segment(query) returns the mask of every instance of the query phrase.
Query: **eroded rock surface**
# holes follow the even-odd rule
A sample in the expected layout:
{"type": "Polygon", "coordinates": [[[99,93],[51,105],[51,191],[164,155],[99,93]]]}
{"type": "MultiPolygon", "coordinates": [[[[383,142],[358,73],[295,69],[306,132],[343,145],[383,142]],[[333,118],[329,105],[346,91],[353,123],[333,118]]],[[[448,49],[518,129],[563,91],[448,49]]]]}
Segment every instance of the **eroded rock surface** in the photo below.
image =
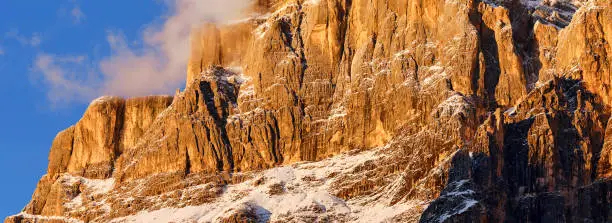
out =
{"type": "Polygon", "coordinates": [[[612,148],[609,122],[612,25],[612,4],[607,0],[570,1],[377,0],[282,0],[254,2],[252,18],[220,24],[206,24],[193,32],[186,88],[172,97],[150,97],[135,99],[104,97],[93,102],[79,123],[58,134],[51,148],[48,174],[42,177],[30,203],[21,214],[7,218],[6,222],[147,222],[151,221],[278,222],[603,222],[612,221],[612,148]]]}

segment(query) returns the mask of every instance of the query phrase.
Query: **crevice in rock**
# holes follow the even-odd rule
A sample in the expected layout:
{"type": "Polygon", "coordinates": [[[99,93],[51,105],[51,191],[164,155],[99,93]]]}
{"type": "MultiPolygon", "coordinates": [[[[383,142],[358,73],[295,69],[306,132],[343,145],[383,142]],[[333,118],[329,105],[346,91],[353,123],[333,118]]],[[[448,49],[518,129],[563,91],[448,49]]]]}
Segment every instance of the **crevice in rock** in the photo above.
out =
{"type": "Polygon", "coordinates": [[[496,97],[496,88],[500,77],[501,71],[499,59],[499,52],[494,31],[485,24],[482,20],[482,14],[478,11],[477,13],[479,20],[477,20],[478,24],[475,24],[476,27],[480,27],[479,33],[480,37],[479,40],[480,48],[479,52],[484,56],[484,75],[479,75],[483,80],[485,92],[484,99],[485,102],[490,111],[494,110],[497,106],[496,97]]]}
{"type": "Polygon", "coordinates": [[[110,168],[109,172],[105,178],[111,177],[115,171],[115,167],[117,159],[123,154],[125,148],[122,148],[124,137],[124,126],[126,121],[126,117],[125,113],[126,109],[126,101],[124,100],[121,104],[117,110],[117,115],[115,118],[115,129],[113,130],[114,134],[112,137],[113,148],[112,157],[109,164],[110,168]]]}

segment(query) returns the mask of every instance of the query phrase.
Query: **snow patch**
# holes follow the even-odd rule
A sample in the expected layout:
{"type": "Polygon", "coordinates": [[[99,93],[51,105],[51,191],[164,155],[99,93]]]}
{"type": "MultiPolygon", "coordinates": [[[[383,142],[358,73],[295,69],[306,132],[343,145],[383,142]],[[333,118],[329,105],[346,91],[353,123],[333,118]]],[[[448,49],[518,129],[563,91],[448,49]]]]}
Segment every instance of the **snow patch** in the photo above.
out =
{"type": "Polygon", "coordinates": [[[100,97],[94,100],[90,103],[90,106],[94,105],[108,102],[114,100],[118,99],[118,97],[110,96],[103,96],[101,97],[100,97]]]}
{"type": "Polygon", "coordinates": [[[303,4],[304,6],[313,5],[319,5],[321,1],[322,0],[306,0],[303,4]]]}
{"type": "Polygon", "coordinates": [[[101,180],[97,179],[93,179],[81,178],[82,183],[85,184],[86,188],[90,190],[91,190],[91,195],[96,195],[105,194],[111,191],[113,188],[115,184],[115,179],[113,178],[101,180]]]}
{"type": "Polygon", "coordinates": [[[462,203],[462,208],[454,212],[448,213],[446,213],[442,215],[438,218],[438,222],[441,223],[445,222],[447,219],[453,216],[461,214],[465,212],[478,203],[477,201],[470,199],[466,200],[462,203]]]}
{"type": "Polygon", "coordinates": [[[255,177],[242,183],[228,186],[216,201],[199,206],[192,206],[181,208],[166,208],[154,211],[145,211],[134,215],[113,220],[112,222],[214,222],[225,218],[242,208],[252,209],[261,221],[282,221],[284,217],[304,216],[308,217],[327,216],[331,219],[341,216],[353,222],[384,222],[417,206],[421,202],[410,202],[387,206],[378,202],[374,204],[365,204],[354,201],[345,201],[333,195],[333,183],[339,179],[333,178],[340,173],[350,174],[357,167],[371,160],[379,159],[383,156],[380,151],[387,147],[381,148],[352,155],[346,153],[318,162],[303,162],[287,166],[274,168],[257,173],[255,177]],[[270,188],[277,185],[282,185],[282,191],[271,193],[270,188]]]}
{"type": "Polygon", "coordinates": [[[508,109],[504,112],[504,114],[509,115],[515,115],[516,113],[516,107],[512,107],[508,109]]]}
{"type": "Polygon", "coordinates": [[[450,97],[446,100],[440,104],[439,104],[437,109],[435,112],[440,116],[447,116],[449,117],[458,115],[470,110],[472,106],[468,100],[463,96],[459,94],[454,94],[454,95],[450,97]]]}

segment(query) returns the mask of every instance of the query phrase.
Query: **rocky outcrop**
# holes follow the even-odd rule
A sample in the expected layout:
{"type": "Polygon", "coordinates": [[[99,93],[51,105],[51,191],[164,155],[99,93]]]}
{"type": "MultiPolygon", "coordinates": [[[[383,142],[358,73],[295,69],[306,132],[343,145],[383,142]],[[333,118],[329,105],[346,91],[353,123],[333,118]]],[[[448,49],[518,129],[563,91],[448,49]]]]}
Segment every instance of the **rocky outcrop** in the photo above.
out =
{"type": "Polygon", "coordinates": [[[432,217],[453,216],[444,222],[463,221],[466,214],[471,218],[477,216],[487,221],[532,222],[540,222],[609,221],[609,188],[610,179],[597,177],[598,169],[597,160],[604,144],[604,131],[609,115],[605,106],[578,81],[556,78],[533,91],[514,108],[508,111],[501,118],[499,112],[489,120],[502,120],[503,126],[489,127],[487,132],[489,145],[484,147],[480,144],[469,150],[470,156],[464,155],[451,167],[448,184],[445,190],[458,190],[456,184],[472,183],[478,185],[463,189],[450,198],[446,198],[444,192],[425,212],[420,221],[430,222],[432,217]],[[594,199],[582,191],[591,191],[602,194],[600,198],[594,199]],[[581,210],[581,204],[593,208],[593,212],[581,210]],[[468,212],[474,208],[478,208],[476,214],[468,212]],[[447,206],[457,203],[455,207],[447,206]]]}
{"type": "Polygon", "coordinates": [[[379,213],[394,213],[371,221],[474,222],[507,222],[610,221],[610,170],[612,165],[610,140],[608,80],[610,75],[610,2],[593,0],[582,3],[523,1],[451,1],[281,0],[277,1],[255,1],[252,18],[220,24],[205,24],[193,32],[186,88],[172,97],[149,97],[137,99],[101,98],[92,103],[80,122],[57,135],[51,149],[48,173],[41,179],[32,200],[23,213],[6,219],[10,222],[44,221],[53,215],[57,221],[128,221],[174,208],[194,211],[194,215],[167,221],[193,220],[235,222],[270,221],[355,221],[379,213]],[[284,209],[292,199],[301,199],[295,209],[284,209]]]}
{"type": "Polygon", "coordinates": [[[481,75],[484,80],[484,89],[488,93],[487,97],[489,100],[494,99],[497,105],[505,106],[509,106],[513,105],[522,97],[527,94],[527,78],[523,69],[521,56],[517,55],[517,51],[515,44],[510,13],[508,9],[501,7],[496,7],[480,2],[478,12],[481,16],[481,22],[475,26],[480,27],[481,41],[481,53],[484,58],[484,73],[481,75]]]}
{"type": "Polygon", "coordinates": [[[561,75],[574,75],[584,79],[588,90],[592,92],[597,92],[606,104],[610,104],[610,75],[612,71],[609,55],[612,50],[610,43],[612,40],[612,11],[608,9],[612,6],[609,1],[597,1],[597,3],[589,3],[576,13],[575,17],[571,24],[565,29],[560,32],[557,55],[558,67],[557,71],[561,75]]]}
{"type": "Polygon", "coordinates": [[[39,215],[60,216],[66,212],[63,205],[75,195],[79,193],[79,184],[67,183],[65,179],[61,177],[64,173],[91,179],[103,179],[110,178],[114,169],[115,161],[122,153],[122,146],[135,144],[158,114],[171,104],[172,97],[155,96],[155,97],[138,98],[126,100],[114,97],[105,97],[98,99],[91,103],[82,119],[75,125],[59,133],[53,143],[49,157],[49,167],[46,175],[41,179],[33,196],[32,202],[25,208],[26,212],[39,215]]]}
{"type": "MultiPolygon", "coordinates": [[[[318,160],[353,148],[370,148],[386,144],[393,136],[395,131],[412,119],[420,125],[425,124],[430,112],[456,90],[467,95],[473,90],[470,74],[476,69],[477,45],[477,32],[471,24],[468,15],[467,2],[458,2],[451,7],[437,1],[424,2],[407,11],[402,4],[391,4],[385,1],[375,3],[381,10],[376,17],[377,21],[372,21],[367,11],[371,7],[368,2],[328,1],[286,1],[273,6],[267,17],[257,17],[244,23],[234,24],[218,29],[207,27],[193,37],[208,45],[216,42],[204,40],[219,38],[233,46],[248,44],[240,50],[225,53],[199,52],[212,47],[195,48],[190,63],[190,72],[187,83],[198,84],[197,76],[212,65],[242,67],[235,73],[244,75],[245,83],[241,84],[236,103],[236,109],[229,114],[238,126],[226,126],[228,134],[232,134],[232,129],[258,127],[248,137],[251,142],[241,142],[237,148],[232,145],[232,151],[251,151],[266,147],[265,152],[273,151],[277,154],[258,154],[249,158],[262,157],[264,164],[257,165],[250,161],[248,166],[234,159],[234,169],[244,170],[304,160],[318,160]],[[236,35],[225,39],[219,36],[219,29],[238,30],[253,24],[258,24],[249,37],[235,39],[236,35]],[[444,28],[438,23],[444,23],[438,17],[453,17],[457,25],[452,29],[444,28]],[[451,42],[442,41],[451,35],[455,40],[451,42]],[[255,144],[250,148],[239,148],[246,144],[255,144]],[[439,86],[447,91],[432,91],[439,86]],[[452,77],[447,85],[446,77],[452,77]]],[[[229,135],[230,139],[240,139],[245,137],[229,135]]]]}
{"type": "Polygon", "coordinates": [[[607,127],[605,133],[604,144],[599,156],[598,169],[597,168],[598,171],[597,176],[601,178],[611,178],[612,176],[612,141],[612,133],[609,131],[612,131],[612,127],[610,121],[608,121],[607,127]]]}

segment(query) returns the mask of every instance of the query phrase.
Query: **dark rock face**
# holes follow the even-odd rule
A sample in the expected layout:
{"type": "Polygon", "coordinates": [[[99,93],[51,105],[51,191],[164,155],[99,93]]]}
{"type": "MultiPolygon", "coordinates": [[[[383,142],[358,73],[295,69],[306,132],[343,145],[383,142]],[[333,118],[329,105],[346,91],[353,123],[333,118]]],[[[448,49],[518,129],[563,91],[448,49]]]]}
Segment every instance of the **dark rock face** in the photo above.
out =
{"type": "Polygon", "coordinates": [[[577,81],[565,79],[555,79],[536,89],[521,102],[516,110],[505,112],[503,130],[503,144],[501,151],[496,143],[490,143],[488,154],[468,149],[456,155],[450,170],[448,184],[441,194],[422,215],[421,222],[435,222],[434,217],[441,218],[448,216],[447,212],[457,213],[451,217],[445,218],[443,222],[478,222],[483,219],[493,222],[610,222],[612,218],[609,214],[612,200],[609,188],[612,183],[610,179],[597,177],[597,158],[601,152],[604,140],[603,130],[609,116],[604,106],[577,81]],[[457,184],[468,185],[453,197],[448,197],[449,191],[457,191],[457,184]],[[468,208],[457,211],[457,203],[473,204],[468,208]],[[503,165],[499,173],[492,164],[502,161],[503,165]],[[469,219],[465,215],[483,217],[469,219]],[[473,211],[477,213],[464,214],[473,211]]]}
{"type": "Polygon", "coordinates": [[[463,151],[454,155],[449,176],[448,183],[437,199],[432,202],[422,215],[420,221],[423,222],[479,222],[487,219],[486,207],[478,201],[483,200],[483,195],[481,194],[482,188],[477,184],[475,179],[471,179],[471,176],[475,175],[474,171],[479,171],[477,166],[475,169],[472,165],[472,159],[468,153],[463,151]]]}

